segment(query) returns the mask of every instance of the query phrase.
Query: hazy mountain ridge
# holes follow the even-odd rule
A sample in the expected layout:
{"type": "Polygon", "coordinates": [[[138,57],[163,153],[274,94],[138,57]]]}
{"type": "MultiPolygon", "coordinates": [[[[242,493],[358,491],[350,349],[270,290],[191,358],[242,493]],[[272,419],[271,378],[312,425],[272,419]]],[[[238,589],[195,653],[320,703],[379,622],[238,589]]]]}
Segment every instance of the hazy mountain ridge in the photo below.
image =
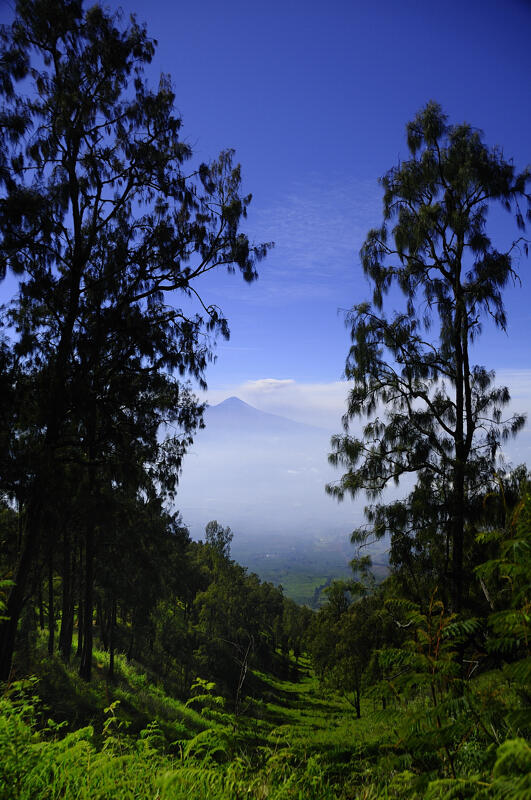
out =
{"type": "MultiPolygon", "coordinates": [[[[357,503],[347,500],[340,504],[325,493],[325,484],[339,477],[326,460],[330,449],[330,434],[325,430],[261,411],[235,397],[230,397],[219,404],[208,408],[205,414],[205,428],[199,432],[189,454],[185,457],[177,505],[194,538],[203,538],[205,523],[214,518],[234,531],[233,557],[265,579],[285,585],[287,575],[305,574],[306,585],[321,583],[329,577],[343,577],[350,573],[349,562],[355,555],[355,549],[350,543],[350,534],[363,520],[363,500],[357,503]]],[[[385,543],[377,547],[379,563],[386,564],[385,543]]],[[[305,589],[298,593],[301,598],[306,593],[305,589]]]]}
{"type": "Polygon", "coordinates": [[[208,406],[205,412],[205,428],[201,435],[209,432],[214,425],[217,429],[215,435],[219,435],[221,425],[232,432],[250,432],[255,435],[271,434],[277,436],[282,433],[289,435],[317,434],[330,436],[326,429],[295,421],[283,416],[260,410],[243,401],[239,397],[231,396],[217,405],[208,406]]]}
{"type": "Polygon", "coordinates": [[[205,414],[205,429],[199,432],[184,462],[177,504],[195,536],[201,536],[205,523],[214,518],[234,528],[236,534],[248,537],[269,532],[304,535],[312,534],[321,536],[351,530],[355,516],[352,503],[338,504],[325,493],[325,484],[337,476],[326,461],[330,449],[329,432],[261,411],[236,398],[229,398],[218,405],[209,407],[205,414]]]}

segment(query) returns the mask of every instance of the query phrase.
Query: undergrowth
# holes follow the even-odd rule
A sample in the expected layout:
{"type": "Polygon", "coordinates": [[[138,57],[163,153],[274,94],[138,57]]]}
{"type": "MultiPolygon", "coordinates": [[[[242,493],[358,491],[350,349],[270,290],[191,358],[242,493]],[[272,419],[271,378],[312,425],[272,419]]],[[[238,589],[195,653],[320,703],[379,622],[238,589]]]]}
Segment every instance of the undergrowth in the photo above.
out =
{"type": "MultiPolygon", "coordinates": [[[[229,712],[213,681],[196,680],[192,698],[185,704],[169,696],[136,667],[121,657],[116,659],[116,683],[106,683],[104,668],[90,687],[78,680],[73,671],[49,658],[40,678],[17,681],[6,688],[0,700],[0,800],[57,800],[61,798],[130,800],[323,800],[451,800],[455,798],[503,798],[523,800],[530,796],[531,749],[516,727],[502,727],[503,709],[516,700],[513,677],[498,671],[475,678],[473,700],[467,700],[467,734],[460,739],[444,741],[461,730],[459,703],[440,710],[448,724],[434,737],[419,720],[428,718],[430,697],[422,693],[390,699],[384,711],[370,695],[363,700],[361,720],[356,719],[350,705],[336,693],[323,693],[303,661],[297,682],[284,681],[262,672],[253,676],[262,689],[262,698],[246,698],[246,714],[236,716],[229,712]],[[68,709],[84,707],[85,725],[68,718],[68,709]],[[452,770],[448,769],[445,752],[452,752],[452,770]]],[[[97,652],[97,663],[105,668],[105,654],[97,652]]]]}

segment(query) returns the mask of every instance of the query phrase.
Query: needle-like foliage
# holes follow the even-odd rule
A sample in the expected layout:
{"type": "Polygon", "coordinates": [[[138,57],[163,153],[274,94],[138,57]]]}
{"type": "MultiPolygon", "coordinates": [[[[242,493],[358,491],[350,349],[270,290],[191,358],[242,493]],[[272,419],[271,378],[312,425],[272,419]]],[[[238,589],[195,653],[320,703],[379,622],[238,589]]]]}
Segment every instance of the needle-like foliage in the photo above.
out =
{"type": "MultiPolygon", "coordinates": [[[[132,465],[129,489],[146,491],[146,481],[139,478],[149,465],[151,482],[172,491],[185,447],[201,420],[202,405],[180,381],[190,374],[204,387],[204,370],[212,355],[212,334],[228,335],[228,325],[219,308],[203,299],[195,283],[214,269],[225,268],[251,282],[257,277],[256,264],[266,253],[267,245],[253,246],[239,227],[251,198],[240,193],[240,167],[233,163],[233,151],[225,151],[210,163],[191,166],[192,150],[181,136],[181,120],[174,112],[175,96],[169,77],[162,74],[157,89],[150,89],[142,73],[153,58],[156,44],[134,17],[123,27],[119,16],[96,5],[85,10],[80,0],[18,0],[14,23],[2,30],[0,48],[0,280],[8,269],[20,276],[20,289],[7,319],[21,373],[34,377],[29,397],[19,399],[25,410],[37,396],[33,416],[25,422],[32,444],[32,468],[23,496],[16,497],[24,516],[24,531],[8,605],[9,620],[0,625],[0,678],[8,678],[17,625],[27,594],[29,581],[49,515],[49,500],[59,489],[52,481],[66,460],[81,462],[85,469],[87,505],[85,540],[87,588],[91,586],[94,539],[100,521],[90,509],[101,508],[102,483],[123,485],[125,465],[132,465]],[[169,436],[165,448],[157,449],[157,432],[163,423],[183,436],[169,436]]],[[[10,439],[22,441],[21,420],[12,418],[10,439]]],[[[87,620],[92,618],[92,599],[86,596],[87,620]]],[[[90,677],[89,654],[82,669],[90,677]]],[[[0,467],[10,474],[9,458],[0,467]]]]}
{"type": "Polygon", "coordinates": [[[479,132],[466,124],[450,126],[439,105],[430,101],[406,127],[410,157],[389,171],[381,181],[384,191],[384,220],[382,226],[369,232],[361,251],[361,263],[373,287],[373,305],[367,302],[354,306],[347,319],[352,341],[344,376],[353,382],[344,419],[345,433],[334,437],[330,461],[346,470],[342,478],[327,489],[339,499],[365,491],[370,499],[377,499],[386,486],[411,473],[416,479],[415,490],[405,502],[376,506],[369,510],[369,520],[376,535],[392,534],[392,556],[399,560],[434,546],[436,561],[443,566],[437,578],[451,587],[452,610],[461,610],[465,594],[464,565],[467,546],[467,528],[493,471],[500,443],[523,427],[524,417],[517,414],[504,418],[502,413],[510,398],[507,388],[494,386],[494,373],[471,362],[471,345],[481,332],[483,321],[490,320],[503,329],[507,326],[502,292],[510,281],[517,280],[516,255],[528,248],[523,237],[498,252],[487,232],[488,209],[496,202],[515,213],[518,227],[525,228],[524,213],[529,205],[529,169],[519,174],[498,148],[488,148],[479,132]],[[395,286],[405,296],[405,309],[388,316],[382,311],[386,295],[395,286]],[[358,418],[367,419],[360,436],[349,433],[349,425],[358,418]],[[400,555],[400,543],[405,539],[412,543],[407,554],[400,555]]]}

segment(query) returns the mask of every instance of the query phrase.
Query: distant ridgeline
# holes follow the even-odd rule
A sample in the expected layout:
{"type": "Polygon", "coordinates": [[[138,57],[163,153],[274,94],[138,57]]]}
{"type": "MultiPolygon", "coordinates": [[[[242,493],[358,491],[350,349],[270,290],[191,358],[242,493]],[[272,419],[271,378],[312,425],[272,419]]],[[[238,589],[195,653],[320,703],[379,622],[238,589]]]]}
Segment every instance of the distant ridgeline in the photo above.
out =
{"type": "MultiPolygon", "coordinates": [[[[238,561],[259,574],[263,579],[282,584],[287,594],[302,602],[311,602],[315,587],[329,577],[345,577],[349,572],[349,562],[357,553],[349,541],[349,534],[362,520],[361,504],[339,504],[325,493],[325,484],[336,477],[336,472],[326,463],[330,447],[330,432],[261,411],[235,397],[231,397],[207,409],[205,415],[205,429],[199,432],[184,462],[177,500],[180,511],[194,538],[201,538],[206,523],[213,517],[230,526],[234,532],[233,552],[238,561]],[[305,581],[305,587],[292,587],[292,574],[296,581],[305,581]]],[[[372,549],[377,575],[383,578],[387,562],[385,540],[372,549]]]]}

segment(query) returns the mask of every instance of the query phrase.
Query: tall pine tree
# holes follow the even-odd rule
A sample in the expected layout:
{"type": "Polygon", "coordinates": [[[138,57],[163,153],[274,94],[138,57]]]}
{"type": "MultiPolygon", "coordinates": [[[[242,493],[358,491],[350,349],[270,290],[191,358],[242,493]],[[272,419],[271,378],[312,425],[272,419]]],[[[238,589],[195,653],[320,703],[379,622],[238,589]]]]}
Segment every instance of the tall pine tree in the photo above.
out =
{"type": "Polygon", "coordinates": [[[352,342],[345,369],[346,378],[353,381],[345,417],[345,433],[334,438],[330,461],[347,469],[342,478],[327,489],[339,499],[365,491],[370,499],[376,500],[387,485],[410,473],[417,479],[414,491],[403,502],[369,508],[369,521],[376,536],[392,533],[392,557],[399,561],[402,537],[414,537],[420,551],[430,539],[442,560],[447,552],[446,575],[453,610],[460,611],[464,598],[464,554],[475,505],[493,473],[500,441],[521,429],[524,419],[519,414],[503,420],[502,410],[509,400],[508,389],[494,387],[494,373],[470,362],[471,347],[487,318],[504,330],[506,322],[502,293],[508,282],[517,278],[513,254],[527,246],[523,237],[502,253],[496,249],[487,233],[488,210],[496,202],[515,212],[519,229],[525,228],[524,212],[529,220],[529,170],[518,174],[499,148],[486,147],[479,132],[466,124],[450,126],[439,105],[431,101],[406,128],[410,158],[389,171],[381,181],[384,191],[384,220],[382,226],[370,231],[360,253],[363,268],[373,286],[373,302],[355,306],[348,317],[352,342]],[[396,285],[405,297],[405,311],[388,316],[382,311],[386,293],[396,285]],[[360,437],[349,434],[349,424],[358,417],[367,420],[360,437]]]}
{"type": "MultiPolygon", "coordinates": [[[[142,71],[154,56],[155,44],[133,17],[128,27],[120,28],[119,19],[97,5],[85,11],[80,0],[18,0],[14,24],[3,30],[0,56],[3,142],[0,153],[0,278],[8,268],[21,276],[20,292],[10,321],[18,335],[17,357],[28,373],[39,373],[38,443],[32,450],[32,468],[23,511],[23,532],[7,607],[8,619],[0,623],[0,680],[9,676],[18,621],[28,593],[28,582],[43,536],[50,497],[50,477],[75,431],[93,480],[88,492],[97,495],[95,471],[99,457],[98,436],[102,429],[98,415],[102,394],[109,398],[112,384],[102,381],[109,359],[121,355],[121,387],[133,365],[133,383],[151,373],[202,376],[210,354],[205,338],[210,330],[228,334],[227,324],[218,308],[203,301],[194,285],[199,277],[222,265],[251,282],[256,276],[256,262],[265,255],[267,246],[253,247],[239,228],[251,198],[240,194],[240,169],[232,163],[232,152],[225,152],[210,164],[187,167],[193,153],[180,136],[181,121],[174,113],[174,95],[169,78],[162,75],[157,90],[149,90],[142,71]],[[198,300],[199,313],[189,313],[175,300],[177,293],[198,300]],[[95,364],[100,357],[104,365],[83,374],[82,363],[95,364]]],[[[197,402],[183,405],[176,418],[190,434],[201,417],[197,402]]],[[[138,410],[129,408],[129,423],[134,424],[138,410]]]]}

